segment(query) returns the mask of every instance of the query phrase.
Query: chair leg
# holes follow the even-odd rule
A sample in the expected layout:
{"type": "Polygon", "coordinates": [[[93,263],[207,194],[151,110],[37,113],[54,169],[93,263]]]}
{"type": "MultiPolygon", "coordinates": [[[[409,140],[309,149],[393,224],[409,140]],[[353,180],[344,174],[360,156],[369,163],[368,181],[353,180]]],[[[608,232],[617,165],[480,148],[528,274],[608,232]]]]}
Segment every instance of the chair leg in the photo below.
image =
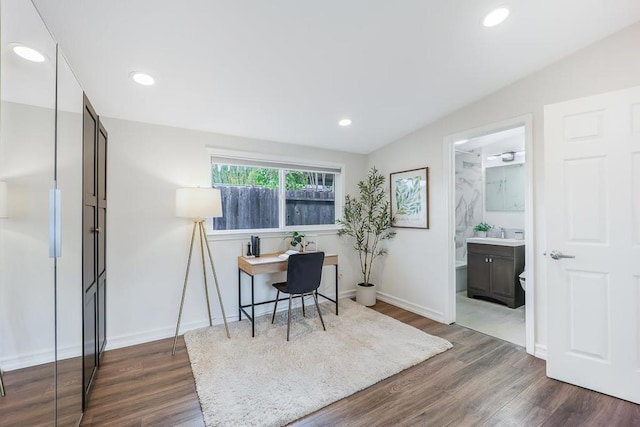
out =
{"type": "Polygon", "coordinates": [[[306,295],[302,294],[301,296],[302,306],[303,317],[306,317],[305,309],[304,296],[306,295]]]}
{"type": "Polygon", "coordinates": [[[277,289],[277,294],[272,317],[272,324],[274,323],[277,307],[279,296],[280,291],[278,290],[277,289]]]}
{"type": "Polygon", "coordinates": [[[318,313],[324,330],[326,331],[326,329],[322,316],[318,302],[317,298],[315,294],[312,294],[315,304],[317,308],[318,313]]]}
{"type": "Polygon", "coordinates": [[[289,341],[290,328],[291,318],[291,314],[292,298],[292,294],[289,294],[289,304],[288,313],[287,332],[287,341],[289,341]]]}

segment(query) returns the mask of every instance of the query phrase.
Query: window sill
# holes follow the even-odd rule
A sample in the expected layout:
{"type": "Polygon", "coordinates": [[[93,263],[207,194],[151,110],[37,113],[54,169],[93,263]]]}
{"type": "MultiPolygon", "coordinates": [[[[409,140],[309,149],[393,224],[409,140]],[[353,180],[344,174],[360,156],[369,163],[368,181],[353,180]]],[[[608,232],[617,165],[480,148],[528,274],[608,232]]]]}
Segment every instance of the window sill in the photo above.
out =
{"type": "Polygon", "coordinates": [[[239,240],[239,241],[248,240],[253,235],[258,235],[262,238],[284,238],[291,235],[295,231],[302,232],[302,234],[311,234],[320,236],[331,235],[336,235],[340,227],[336,225],[332,225],[320,228],[311,226],[306,226],[297,228],[293,228],[285,230],[280,229],[276,230],[240,230],[218,231],[207,231],[207,239],[210,241],[228,241],[239,240]]]}

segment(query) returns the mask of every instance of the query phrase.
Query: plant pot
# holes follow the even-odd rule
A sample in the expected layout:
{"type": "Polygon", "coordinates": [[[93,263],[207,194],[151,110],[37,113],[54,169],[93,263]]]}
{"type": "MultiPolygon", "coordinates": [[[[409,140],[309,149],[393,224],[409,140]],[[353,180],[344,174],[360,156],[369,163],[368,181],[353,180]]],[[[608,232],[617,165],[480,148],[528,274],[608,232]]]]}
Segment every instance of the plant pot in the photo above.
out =
{"type": "Polygon", "coordinates": [[[375,305],[376,301],[376,286],[370,283],[369,286],[365,286],[364,283],[359,283],[356,287],[356,302],[367,307],[375,305]]]}
{"type": "Polygon", "coordinates": [[[477,238],[478,237],[487,237],[487,231],[476,231],[477,238]]]}

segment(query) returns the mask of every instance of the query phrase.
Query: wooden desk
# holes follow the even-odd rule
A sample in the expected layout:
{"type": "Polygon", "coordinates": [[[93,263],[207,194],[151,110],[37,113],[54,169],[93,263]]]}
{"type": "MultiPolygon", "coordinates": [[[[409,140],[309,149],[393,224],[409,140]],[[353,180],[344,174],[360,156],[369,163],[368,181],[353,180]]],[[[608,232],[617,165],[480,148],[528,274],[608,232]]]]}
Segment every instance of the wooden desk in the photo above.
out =
{"type": "MultiPolygon", "coordinates": [[[[239,302],[238,306],[239,312],[239,320],[242,320],[242,312],[252,323],[252,337],[255,337],[255,306],[271,303],[275,303],[275,299],[256,303],[254,297],[254,279],[255,275],[273,273],[287,271],[287,260],[277,257],[282,253],[271,253],[264,254],[259,257],[252,257],[238,256],[238,290],[239,302]],[[251,304],[242,304],[242,272],[251,277],[251,304]],[[251,307],[251,315],[244,309],[251,307]]],[[[335,266],[335,300],[328,297],[319,292],[316,293],[326,299],[335,303],[336,309],[336,315],[338,315],[338,255],[334,254],[325,254],[323,266],[335,266]]],[[[288,297],[277,300],[288,300],[288,297]]]]}

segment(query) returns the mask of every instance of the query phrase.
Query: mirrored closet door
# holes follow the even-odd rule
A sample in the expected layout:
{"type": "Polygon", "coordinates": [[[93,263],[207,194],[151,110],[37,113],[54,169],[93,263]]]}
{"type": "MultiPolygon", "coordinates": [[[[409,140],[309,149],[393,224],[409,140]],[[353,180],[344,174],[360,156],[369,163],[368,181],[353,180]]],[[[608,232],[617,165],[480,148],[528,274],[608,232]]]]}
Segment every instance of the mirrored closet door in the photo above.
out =
{"type": "Polygon", "coordinates": [[[52,425],[73,426],[78,425],[82,412],[82,284],[81,226],[82,202],[82,90],[65,59],[30,0],[0,0],[0,347],[0,366],[4,396],[0,396],[0,424],[10,426],[52,425]]]}

